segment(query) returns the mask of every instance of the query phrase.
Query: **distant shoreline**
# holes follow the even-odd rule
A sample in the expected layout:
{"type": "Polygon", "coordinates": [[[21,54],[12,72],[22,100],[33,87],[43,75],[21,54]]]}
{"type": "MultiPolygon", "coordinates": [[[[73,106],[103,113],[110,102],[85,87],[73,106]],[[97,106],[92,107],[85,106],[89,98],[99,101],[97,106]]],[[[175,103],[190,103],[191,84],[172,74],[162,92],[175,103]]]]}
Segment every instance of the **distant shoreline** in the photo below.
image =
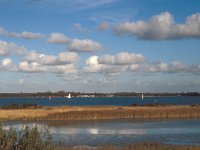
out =
{"type": "Polygon", "coordinates": [[[67,106],[45,107],[40,108],[16,109],[0,109],[0,121],[21,120],[57,120],[70,121],[75,120],[73,121],[80,120],[98,120],[121,119],[131,119],[135,120],[142,119],[146,120],[151,119],[191,119],[200,118],[200,107],[199,105],[196,105],[192,106],[128,106],[73,106],[67,106]]]}
{"type": "Polygon", "coordinates": [[[147,97],[167,96],[200,96],[200,93],[198,92],[185,92],[187,93],[181,92],[170,92],[172,93],[164,92],[161,93],[157,92],[113,92],[109,93],[87,92],[75,92],[71,91],[65,92],[67,91],[62,91],[54,92],[48,91],[46,92],[26,93],[20,92],[22,93],[0,93],[0,98],[31,98],[36,97],[40,98],[57,97],[63,98],[68,96],[69,94],[69,92],[72,97],[81,97],[85,98],[92,97],[137,97],[135,96],[140,97],[143,95],[147,97]]]}
{"type": "MultiPolygon", "coordinates": [[[[74,98],[119,98],[130,97],[128,98],[133,97],[133,98],[136,97],[142,97],[140,96],[119,96],[107,97],[97,96],[95,97],[71,97],[74,98]]],[[[6,98],[4,99],[9,98],[50,98],[48,97],[43,97],[39,96],[37,97],[0,97],[0,100],[6,98]]],[[[147,97],[156,97],[154,98],[159,97],[179,97],[177,96],[175,96],[171,95],[173,96],[168,95],[154,96],[147,96],[149,95],[146,96],[145,94],[144,98],[147,97]]],[[[65,97],[53,97],[55,96],[51,97],[52,98],[65,98],[68,99],[65,97]]],[[[190,96],[179,96],[181,97],[192,97],[190,96]]],[[[200,96],[193,96],[196,97],[200,97],[200,96]]]]}

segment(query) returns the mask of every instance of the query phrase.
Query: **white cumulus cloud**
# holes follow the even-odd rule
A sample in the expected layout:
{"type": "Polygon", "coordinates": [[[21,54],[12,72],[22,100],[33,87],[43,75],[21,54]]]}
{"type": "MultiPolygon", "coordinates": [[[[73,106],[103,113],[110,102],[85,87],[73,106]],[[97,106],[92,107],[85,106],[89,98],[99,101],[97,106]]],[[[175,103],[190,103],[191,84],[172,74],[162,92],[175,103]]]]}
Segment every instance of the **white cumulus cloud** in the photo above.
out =
{"type": "Polygon", "coordinates": [[[187,17],[184,24],[179,24],[175,23],[175,22],[172,15],[168,12],[163,12],[160,14],[152,17],[148,20],[147,21],[141,20],[133,22],[125,22],[118,25],[115,29],[115,33],[119,34],[120,35],[126,35],[133,36],[139,39],[148,40],[169,40],[173,39],[194,38],[200,38],[200,13],[192,14],[193,15],[187,17]]]}
{"type": "Polygon", "coordinates": [[[131,54],[124,52],[123,52],[112,56],[113,55],[97,56],[92,56],[87,59],[85,63],[84,71],[88,73],[94,73],[106,75],[118,75],[125,72],[134,73],[148,74],[157,73],[185,73],[200,74],[200,65],[188,65],[178,61],[174,61],[169,63],[159,62],[150,63],[152,62],[146,62],[144,56],[140,54],[131,54]]]}
{"type": "Polygon", "coordinates": [[[84,39],[82,40],[78,39],[74,39],[70,42],[69,46],[69,50],[71,51],[78,52],[90,52],[99,51],[102,47],[103,46],[99,43],[95,41],[88,39],[84,39]]]}
{"type": "Polygon", "coordinates": [[[72,28],[75,30],[80,31],[84,31],[85,30],[80,23],[77,23],[73,24],[72,28]]]}
{"type": "Polygon", "coordinates": [[[19,63],[18,71],[22,72],[33,73],[54,73],[63,74],[76,73],[77,71],[77,69],[76,69],[74,64],[57,65],[44,65],[37,62],[33,62],[23,61],[19,63]]]}
{"type": "Polygon", "coordinates": [[[99,61],[99,56],[92,56],[87,59],[85,64],[87,65],[84,67],[84,71],[88,73],[98,73],[108,75],[114,74],[116,75],[120,73],[121,72],[126,71],[128,66],[126,65],[118,65],[104,64],[100,64],[99,61]]]}
{"type": "Polygon", "coordinates": [[[132,53],[131,54],[126,52],[122,52],[120,53],[119,53],[113,56],[112,55],[108,55],[102,56],[98,58],[98,62],[101,64],[117,65],[127,65],[136,63],[140,63],[144,61],[144,56],[142,54],[138,54],[132,53]]]}
{"type": "Polygon", "coordinates": [[[2,64],[3,66],[7,66],[12,64],[12,60],[10,58],[6,58],[2,60],[2,64]]]}
{"type": "Polygon", "coordinates": [[[76,52],[61,52],[56,55],[51,55],[39,53],[35,51],[34,50],[30,51],[23,46],[18,46],[18,45],[14,43],[10,43],[3,41],[0,40],[0,56],[10,56],[14,55],[14,57],[19,57],[19,61],[18,64],[13,64],[11,59],[10,58],[6,58],[2,59],[0,66],[0,70],[16,72],[38,73],[52,73],[61,74],[76,73],[77,71],[75,64],[78,60],[79,58],[76,52]]]}
{"type": "Polygon", "coordinates": [[[23,46],[18,46],[18,45],[14,43],[10,43],[3,41],[0,40],[0,56],[15,55],[25,55],[27,51],[27,49],[23,46]]]}
{"type": "Polygon", "coordinates": [[[35,62],[42,65],[57,65],[70,64],[75,63],[78,59],[78,55],[76,53],[72,52],[62,52],[57,55],[51,55],[41,54],[34,51],[31,51],[27,53],[28,54],[24,57],[24,61],[25,60],[29,62],[35,62]]]}
{"type": "Polygon", "coordinates": [[[108,29],[109,29],[110,25],[108,22],[101,22],[97,27],[98,30],[104,31],[108,29]]]}
{"type": "Polygon", "coordinates": [[[48,43],[55,44],[66,44],[64,45],[68,46],[68,50],[70,51],[77,52],[93,52],[101,50],[104,47],[101,44],[96,41],[89,39],[71,39],[64,35],[65,34],[59,33],[51,33],[48,39],[47,38],[48,43]]]}
{"type": "Polygon", "coordinates": [[[55,44],[64,44],[68,43],[70,39],[63,34],[61,33],[51,33],[48,39],[46,40],[50,43],[55,44]]]}
{"type": "Polygon", "coordinates": [[[9,58],[5,58],[1,60],[0,69],[0,70],[9,71],[17,71],[18,70],[16,66],[14,65],[12,60],[9,58]]]}
{"type": "Polygon", "coordinates": [[[44,35],[40,33],[36,33],[24,31],[20,33],[16,32],[12,32],[8,31],[5,29],[1,27],[0,28],[0,36],[4,36],[17,38],[30,39],[37,39],[44,38],[44,35]]]}

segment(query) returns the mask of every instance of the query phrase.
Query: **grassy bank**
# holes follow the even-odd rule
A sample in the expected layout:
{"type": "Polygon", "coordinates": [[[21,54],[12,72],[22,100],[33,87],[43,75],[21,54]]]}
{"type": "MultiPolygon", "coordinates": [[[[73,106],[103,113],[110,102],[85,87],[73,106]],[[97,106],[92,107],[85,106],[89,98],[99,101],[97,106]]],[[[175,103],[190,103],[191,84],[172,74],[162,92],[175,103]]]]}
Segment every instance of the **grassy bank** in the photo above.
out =
{"type": "Polygon", "coordinates": [[[200,107],[198,106],[136,106],[128,107],[106,106],[92,106],[88,107],[70,106],[61,106],[57,107],[49,107],[29,109],[0,109],[0,120],[87,120],[120,119],[166,119],[170,118],[174,119],[179,118],[200,118],[200,107]]]}

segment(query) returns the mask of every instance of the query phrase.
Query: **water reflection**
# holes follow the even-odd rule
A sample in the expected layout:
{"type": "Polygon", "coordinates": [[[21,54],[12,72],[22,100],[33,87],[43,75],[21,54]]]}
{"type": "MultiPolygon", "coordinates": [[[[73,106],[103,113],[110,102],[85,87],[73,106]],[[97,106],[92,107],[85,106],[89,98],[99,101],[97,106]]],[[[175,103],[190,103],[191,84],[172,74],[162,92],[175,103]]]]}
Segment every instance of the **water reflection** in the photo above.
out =
{"type": "Polygon", "coordinates": [[[71,135],[72,134],[92,134],[96,135],[109,134],[115,135],[115,134],[119,135],[120,134],[134,134],[136,135],[141,134],[145,134],[144,130],[142,129],[123,129],[119,130],[115,129],[106,129],[90,128],[66,128],[68,129],[64,128],[57,129],[55,128],[50,128],[50,132],[52,133],[61,134],[71,135]]]}
{"type": "Polygon", "coordinates": [[[183,144],[200,145],[200,120],[182,120],[160,121],[142,121],[120,120],[115,121],[94,121],[72,122],[66,122],[60,121],[52,122],[54,121],[42,122],[5,122],[6,128],[14,127],[18,130],[22,129],[26,124],[32,127],[36,126],[41,129],[48,127],[53,137],[54,142],[63,141],[64,144],[73,146],[76,145],[83,145],[94,146],[104,144],[117,144],[117,145],[148,141],[155,141],[164,143],[177,144],[183,144]]]}

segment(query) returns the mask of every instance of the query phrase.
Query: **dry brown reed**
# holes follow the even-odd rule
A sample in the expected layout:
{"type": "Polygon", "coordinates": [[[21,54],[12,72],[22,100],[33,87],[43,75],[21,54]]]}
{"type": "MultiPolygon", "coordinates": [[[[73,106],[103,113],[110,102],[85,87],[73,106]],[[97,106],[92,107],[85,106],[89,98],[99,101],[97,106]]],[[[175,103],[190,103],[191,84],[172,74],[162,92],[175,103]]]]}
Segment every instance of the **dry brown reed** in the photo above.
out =
{"type": "Polygon", "coordinates": [[[156,107],[150,106],[152,107],[131,107],[133,108],[120,107],[120,109],[102,110],[94,110],[74,111],[62,112],[56,113],[52,113],[46,116],[45,119],[50,120],[97,120],[116,119],[159,119],[178,118],[200,118],[200,108],[198,107],[180,106],[170,106],[164,107],[162,106],[156,107]]]}
{"type": "Polygon", "coordinates": [[[87,120],[120,119],[168,119],[175,118],[173,119],[180,118],[200,118],[200,107],[198,106],[141,106],[127,107],[105,106],[94,106],[86,107],[72,106],[74,107],[66,106],[62,106],[58,107],[49,107],[34,109],[0,109],[0,120],[87,120]]]}

